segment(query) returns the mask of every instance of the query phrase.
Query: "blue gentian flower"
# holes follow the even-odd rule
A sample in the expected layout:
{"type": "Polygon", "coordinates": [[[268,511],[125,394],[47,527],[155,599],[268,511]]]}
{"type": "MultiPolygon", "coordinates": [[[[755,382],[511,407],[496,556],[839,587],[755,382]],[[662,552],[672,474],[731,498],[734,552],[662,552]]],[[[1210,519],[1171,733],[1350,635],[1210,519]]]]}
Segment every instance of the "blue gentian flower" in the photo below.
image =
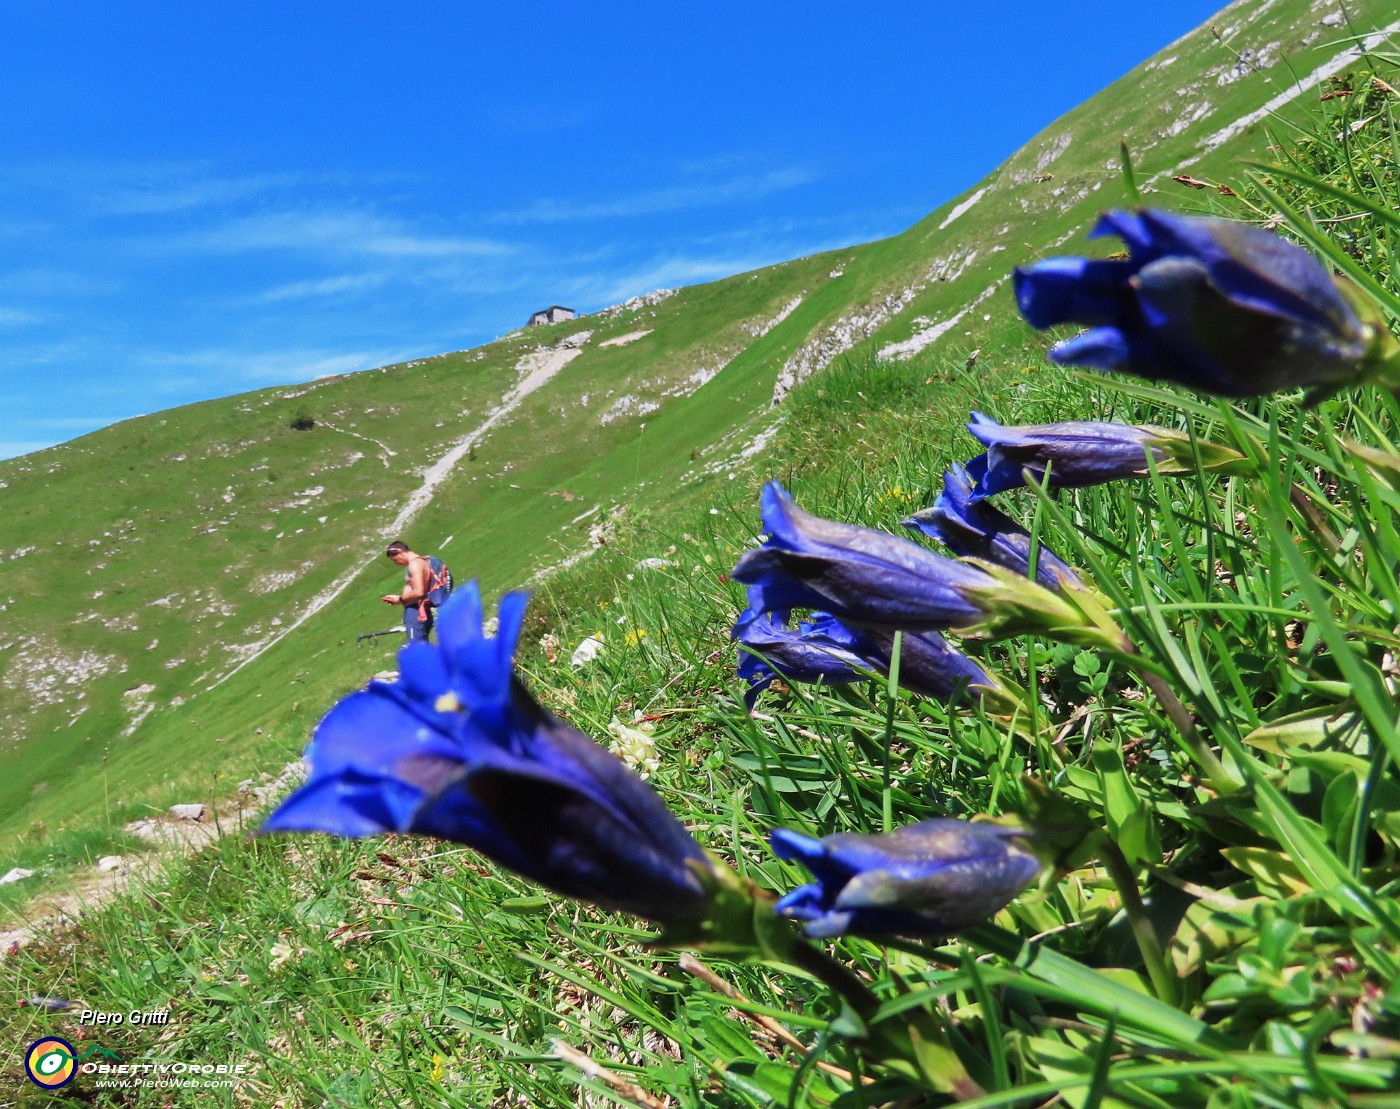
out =
{"type": "Polygon", "coordinates": [[[420,833],[465,844],[505,867],[565,895],[665,923],[699,919],[707,907],[702,875],[710,868],[703,851],[648,786],[614,756],[539,705],[513,673],[512,658],[527,600],[525,593],[508,593],[501,602],[497,637],[484,636],[479,588],[472,581],[439,610],[439,646],[417,641],[401,650],[398,683],[375,682],[339,702],[321,722],[305,755],[311,766],[309,779],[270,816],[264,832],[316,831],[354,837],[390,832],[420,833]]]}
{"type": "MultiPolygon", "coordinates": [[[[944,485],[933,506],[901,522],[941,541],[958,556],[979,558],[1022,574],[1029,572],[1032,535],[1011,518],[986,502],[973,502],[974,482],[964,467],[956,464],[944,474],[944,485]]],[[[1035,581],[1047,588],[1079,587],[1082,583],[1073,569],[1043,545],[1037,548],[1035,581]]]]}
{"type": "Polygon", "coordinates": [[[738,676],[750,684],[744,699],[750,711],[762,692],[778,677],[797,683],[847,684],[861,679],[868,664],[852,650],[854,636],[829,614],[819,613],[795,627],[790,626],[786,613],[760,613],[750,609],[740,615],[731,636],[739,645],[738,676]]]}
{"type": "MultiPolygon", "coordinates": [[[[937,631],[914,631],[901,634],[899,687],[915,694],[942,702],[949,702],[964,696],[975,699],[992,690],[1000,688],[998,683],[976,662],[954,647],[937,631]]],[[[872,669],[887,676],[892,668],[895,631],[887,628],[869,627],[854,629],[872,669]]]]}
{"type": "Polygon", "coordinates": [[[969,599],[964,590],[991,584],[988,575],[974,567],[940,556],[913,542],[878,530],[821,519],[800,509],[776,481],[768,483],[762,492],[761,518],[768,537],[761,548],[744,553],[733,571],[733,579],[749,585],[749,606],[757,612],[784,612],[803,607],[828,613],[849,627],[879,627],[909,631],[969,626],[982,615],[982,607],[969,599]]]}
{"type": "Polygon", "coordinates": [[[1116,235],[1126,242],[1130,256],[1124,260],[1053,258],[1015,270],[1013,282],[1018,305],[1027,322],[1039,329],[1074,321],[1091,329],[1052,348],[1050,358],[1057,362],[1131,373],[1142,377],[1172,381],[1199,392],[1236,397],[1260,395],[1303,385],[1326,394],[1359,379],[1384,330],[1362,320],[1352,302],[1356,292],[1344,289],[1317,257],[1268,231],[1227,219],[1184,216],[1145,208],[1136,212],[1113,211],[1103,214],[1090,236],[1116,235]]]}
{"type": "Polygon", "coordinates": [[[815,938],[849,935],[945,936],[980,922],[1006,906],[1036,877],[1041,864],[1025,846],[1023,829],[945,818],[922,821],[885,835],[837,834],[818,839],[780,828],[770,833],[770,843],[777,858],[799,860],[817,880],[792,891],[778,901],[777,912],[803,922],[807,934],[815,938]]]}
{"type": "MultiPolygon", "coordinates": [[[[800,683],[846,684],[868,676],[871,671],[887,676],[892,663],[894,631],[847,627],[827,613],[817,613],[794,628],[789,625],[785,614],[758,613],[751,609],[742,614],[732,634],[740,646],[739,676],[751,683],[744,700],[751,710],[760,693],[777,677],[800,683]]],[[[961,693],[975,697],[996,684],[978,664],[951,646],[943,637],[932,631],[904,634],[900,650],[900,687],[919,695],[946,702],[961,693]]]]}
{"type": "Polygon", "coordinates": [[[1104,422],[1073,421],[1040,425],[1002,426],[980,412],[973,412],[968,428],[988,449],[967,463],[966,470],[974,485],[967,502],[974,505],[995,494],[1025,485],[1024,469],[1038,482],[1048,480],[1050,488],[1076,488],[1147,474],[1149,453],[1161,465],[1172,457],[1164,440],[1168,430],[1104,422]]]}

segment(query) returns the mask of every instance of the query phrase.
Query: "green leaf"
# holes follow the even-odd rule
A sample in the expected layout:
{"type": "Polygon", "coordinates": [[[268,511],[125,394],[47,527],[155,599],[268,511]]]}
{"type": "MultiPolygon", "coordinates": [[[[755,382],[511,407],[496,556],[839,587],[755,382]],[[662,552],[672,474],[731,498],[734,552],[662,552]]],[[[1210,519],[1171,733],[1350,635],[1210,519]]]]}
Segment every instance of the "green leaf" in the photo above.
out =
{"type": "Polygon", "coordinates": [[[530,916],[548,913],[551,903],[551,898],[540,895],[507,898],[499,903],[498,908],[509,914],[530,916]]]}
{"type": "Polygon", "coordinates": [[[1330,835],[1333,848],[1342,858],[1348,854],[1358,814],[1364,775],[1347,773],[1337,776],[1328,786],[1324,796],[1322,814],[1322,826],[1330,835]]]}
{"type": "Polygon", "coordinates": [[[1142,204],[1141,194],[1136,183],[1134,166],[1129,148],[1125,140],[1120,142],[1120,165],[1122,178],[1129,204],[1136,207],[1142,204]]]}
{"type": "Polygon", "coordinates": [[[1097,775],[1109,830],[1130,864],[1137,866],[1161,861],[1161,852],[1153,821],[1143,805],[1126,770],[1120,750],[1107,742],[1096,745],[1091,757],[1091,763],[1097,775]]]}
{"type": "Polygon", "coordinates": [[[1315,748],[1327,743],[1344,743],[1355,731],[1359,723],[1353,709],[1324,706],[1284,716],[1260,726],[1243,738],[1243,742],[1255,748],[1280,757],[1299,747],[1315,748]]]}
{"type": "Polygon", "coordinates": [[[212,1001],[223,1003],[245,1005],[248,1001],[247,991],[239,987],[223,985],[207,985],[200,990],[200,994],[212,1001]]]}
{"type": "Polygon", "coordinates": [[[1168,954],[1178,975],[1184,978],[1204,968],[1207,963],[1246,942],[1255,934],[1255,910],[1269,900],[1259,896],[1240,898],[1240,894],[1253,888],[1243,883],[1221,892],[1228,904],[1214,904],[1204,898],[1195,902],[1187,909],[1169,945],[1168,954]]]}
{"type": "Polygon", "coordinates": [[[1245,874],[1259,882],[1261,886],[1281,897],[1297,896],[1313,892],[1313,888],[1303,873],[1287,854],[1261,847],[1236,846],[1222,849],[1220,853],[1229,863],[1245,874]]]}

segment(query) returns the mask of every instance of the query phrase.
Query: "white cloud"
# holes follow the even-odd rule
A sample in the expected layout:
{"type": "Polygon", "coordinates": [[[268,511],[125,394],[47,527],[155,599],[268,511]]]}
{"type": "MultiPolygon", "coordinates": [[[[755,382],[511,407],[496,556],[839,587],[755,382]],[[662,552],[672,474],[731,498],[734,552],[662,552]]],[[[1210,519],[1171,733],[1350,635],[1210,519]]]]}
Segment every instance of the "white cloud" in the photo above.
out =
{"type": "Polygon", "coordinates": [[[51,297],[66,298],[109,295],[122,291],[123,281],[83,271],[34,267],[0,273],[0,292],[22,297],[51,297]]]}
{"type": "Polygon", "coordinates": [[[11,186],[25,192],[41,187],[48,197],[61,196],[77,211],[96,216],[164,216],[261,200],[276,194],[353,192],[418,179],[415,175],[396,172],[364,173],[286,170],[239,174],[221,174],[216,163],[209,161],[90,162],[70,160],[0,167],[0,188],[11,186]]]}
{"type": "Polygon", "coordinates": [[[582,276],[567,283],[569,296],[581,303],[610,305],[659,288],[668,288],[714,280],[761,267],[771,261],[754,258],[714,258],[673,257],[655,260],[645,267],[622,273],[601,273],[582,276]]]}
{"type": "MultiPolygon", "coordinates": [[[[333,352],[321,350],[301,350],[250,352],[231,350],[212,350],[152,353],[144,356],[141,361],[155,368],[192,371],[197,369],[201,376],[217,375],[224,385],[242,388],[309,381],[313,379],[374,368],[406,360],[418,352],[387,350],[375,351],[333,352]]],[[[185,378],[171,378],[173,388],[184,388],[185,378]]]]}
{"type": "Polygon", "coordinates": [[[0,328],[19,327],[42,322],[44,317],[36,313],[28,311],[0,306],[0,328]]]}
{"type": "Polygon", "coordinates": [[[562,109],[557,105],[501,107],[489,113],[488,119],[497,129],[514,133],[537,135],[554,133],[579,127],[589,120],[591,114],[574,107],[562,109]]]}
{"type": "Polygon", "coordinates": [[[485,256],[507,255],[513,249],[510,245],[486,239],[424,234],[401,221],[361,212],[318,212],[288,211],[242,218],[202,231],[189,233],[153,243],[154,249],[167,250],[171,245],[214,252],[236,252],[252,250],[287,250],[352,255],[356,254],[403,258],[485,256]]]}
{"type": "Polygon", "coordinates": [[[244,304],[269,304],[290,301],[333,297],[381,287],[390,280],[390,275],[382,273],[366,273],[362,274],[345,274],[332,277],[305,280],[281,285],[240,300],[244,304]]]}
{"type": "Polygon", "coordinates": [[[603,201],[582,203],[567,199],[543,198],[521,208],[493,213],[486,217],[487,222],[506,224],[543,223],[631,217],[709,207],[758,199],[818,180],[818,174],[803,167],[789,167],[722,181],[657,188],[603,201]]]}
{"type": "Polygon", "coordinates": [[[301,185],[307,180],[304,175],[289,173],[261,174],[238,177],[189,177],[185,170],[153,167],[142,181],[125,182],[97,193],[93,202],[97,210],[116,215],[159,215],[199,208],[230,204],[301,185]]]}

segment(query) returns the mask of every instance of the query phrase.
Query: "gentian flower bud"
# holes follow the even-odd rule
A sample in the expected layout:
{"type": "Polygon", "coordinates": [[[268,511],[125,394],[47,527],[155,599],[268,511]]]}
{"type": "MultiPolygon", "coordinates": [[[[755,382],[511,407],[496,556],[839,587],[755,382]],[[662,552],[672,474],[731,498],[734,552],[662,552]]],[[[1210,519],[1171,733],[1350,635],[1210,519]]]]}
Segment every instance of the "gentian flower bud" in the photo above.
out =
{"type": "MultiPolygon", "coordinates": [[[[973,502],[974,482],[964,467],[956,464],[944,474],[944,485],[933,506],[917,513],[902,522],[907,526],[939,540],[959,556],[983,559],[1023,575],[1029,573],[1032,535],[1011,518],[985,502],[973,502]]],[[[1035,581],[1046,588],[1081,587],[1080,579],[1071,567],[1043,545],[1037,548],[1035,581]]]]}
{"type": "Polygon", "coordinates": [[[353,838],[392,831],[425,834],[465,844],[507,868],[562,894],[667,924],[699,920],[706,912],[709,863],[701,848],[652,791],[617,758],[539,705],[514,675],[511,657],[523,622],[526,594],[508,593],[501,602],[497,637],[484,636],[480,595],[474,581],[454,594],[438,615],[440,647],[417,641],[400,651],[400,680],[393,684],[374,682],[336,704],[319,725],[306,756],[311,766],[310,778],[270,816],[263,831],[319,831],[353,838]]]}
{"type": "Polygon", "coordinates": [[[1270,232],[1232,220],[1186,216],[1146,208],[1136,212],[1114,211],[1103,214],[1090,236],[1116,235],[1126,242],[1130,256],[1124,260],[1053,258],[1015,270],[1013,281],[1018,305],[1027,322],[1040,329],[1074,321],[1091,329],[1050,349],[1051,360],[1175,382],[1198,392],[1235,397],[1255,396],[1304,385],[1322,397],[1379,370],[1395,348],[1378,307],[1367,303],[1359,291],[1338,281],[1317,257],[1270,232]]]}
{"type": "Polygon", "coordinates": [[[791,891],[778,902],[777,911],[804,923],[806,933],[815,938],[849,935],[945,936],[984,920],[1008,904],[1037,876],[1041,863],[1024,845],[1025,830],[945,818],[922,821],[885,835],[837,834],[817,839],[782,828],[771,833],[770,843],[777,858],[800,860],[817,881],[791,891]]]}
{"type": "Polygon", "coordinates": [[[911,541],[876,530],[822,519],[800,509],[777,482],[769,482],[762,492],[761,515],[768,538],[760,549],[745,552],[732,572],[735,580],[749,585],[749,605],[755,612],[783,612],[802,607],[827,612],[847,626],[872,626],[908,630],[928,630],[974,624],[982,610],[964,594],[964,587],[990,583],[989,575],[974,567],[940,556],[911,541]]]}
{"type": "Polygon", "coordinates": [[[966,470],[974,485],[967,502],[974,505],[990,496],[1025,485],[1023,470],[1052,489],[1085,487],[1120,479],[1147,475],[1149,455],[1159,473],[1171,475],[1196,471],[1198,451],[1201,469],[1216,472],[1236,472],[1245,464],[1242,456],[1229,448],[1198,440],[1194,445],[1188,433],[1167,428],[1102,422],[1072,421],[1040,425],[1002,426],[980,412],[973,412],[968,428],[988,449],[967,463],[966,470]]]}
{"type": "MultiPolygon", "coordinates": [[[[738,675],[751,683],[744,700],[751,710],[760,693],[779,675],[790,682],[840,684],[862,680],[872,672],[888,676],[892,664],[894,632],[875,629],[850,628],[826,613],[817,613],[794,628],[789,626],[785,614],[757,613],[751,608],[740,617],[732,634],[741,647],[738,675]]],[[[951,646],[936,632],[907,633],[901,639],[899,683],[902,689],[945,702],[963,693],[974,698],[999,686],[978,664],[951,646]]]]}
{"type": "MultiPolygon", "coordinates": [[[[954,647],[936,631],[903,632],[900,641],[899,686],[914,694],[947,703],[962,697],[977,699],[991,693],[1004,693],[1003,686],[972,659],[954,647]]],[[[872,627],[854,629],[872,669],[887,677],[893,665],[895,631],[889,629],[872,627]]]]}

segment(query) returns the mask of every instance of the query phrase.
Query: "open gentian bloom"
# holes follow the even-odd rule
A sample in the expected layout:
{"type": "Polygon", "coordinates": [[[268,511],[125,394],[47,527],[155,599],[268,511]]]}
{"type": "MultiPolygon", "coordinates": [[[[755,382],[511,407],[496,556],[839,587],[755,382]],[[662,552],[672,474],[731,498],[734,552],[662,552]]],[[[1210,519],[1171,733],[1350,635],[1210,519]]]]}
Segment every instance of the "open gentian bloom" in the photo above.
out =
{"type": "Polygon", "coordinates": [[[656,795],[617,758],[539,705],[514,675],[511,658],[522,624],[527,595],[508,593],[501,602],[497,637],[484,636],[480,594],[474,581],[454,594],[438,615],[440,646],[412,642],[400,652],[400,680],[394,684],[375,682],[339,702],[320,723],[306,755],[311,767],[309,779],[274,812],[262,829],[269,832],[313,831],[355,837],[393,831],[425,834],[465,844],[507,868],[562,894],[666,924],[700,919],[707,909],[703,875],[710,867],[702,850],[656,795]]]}
{"type": "MultiPolygon", "coordinates": [[[[870,671],[888,676],[892,662],[894,632],[847,627],[827,613],[818,613],[794,628],[789,626],[784,614],[759,614],[751,609],[742,614],[732,634],[740,646],[739,676],[751,683],[744,700],[751,710],[760,693],[779,675],[790,682],[842,684],[865,678],[870,671]]],[[[947,701],[962,693],[974,698],[997,685],[982,668],[935,632],[905,633],[901,641],[899,686],[921,696],[947,701]]]]}
{"type": "Polygon", "coordinates": [[[761,548],[744,553],[732,573],[735,580],[749,585],[749,606],[756,612],[783,612],[802,607],[827,612],[849,627],[878,627],[911,631],[970,626],[982,615],[982,607],[970,599],[964,590],[991,584],[989,576],[977,568],[940,556],[911,541],[873,529],[826,520],[799,509],[778,483],[768,482],[761,498],[762,522],[768,536],[761,548]]]}
{"type": "Polygon", "coordinates": [[[1126,242],[1130,256],[1124,260],[1053,258],[1015,270],[1014,287],[1021,314],[1037,329],[1075,321],[1091,329],[1052,348],[1053,361],[1172,381],[1203,393],[1244,398],[1303,385],[1325,395],[1362,377],[1387,336],[1384,326],[1362,320],[1352,300],[1359,294],[1339,284],[1318,258],[1272,233],[1232,220],[1177,215],[1145,208],[1136,212],[1114,211],[1103,214],[1090,236],[1116,235],[1126,242]]]}
{"type": "Polygon", "coordinates": [[[1023,471],[1028,471],[1037,482],[1048,480],[1049,488],[1077,488],[1147,474],[1149,452],[1162,472],[1177,472],[1181,467],[1174,465],[1168,440],[1179,435],[1169,430],[1105,422],[1073,421],[1040,425],[1002,426],[980,412],[973,412],[968,428],[988,449],[967,463],[966,471],[974,484],[967,503],[974,505],[990,496],[1025,485],[1023,471]]]}
{"type": "Polygon", "coordinates": [[[770,843],[777,858],[799,860],[817,880],[792,891],[778,901],[777,912],[803,922],[807,935],[817,938],[851,935],[945,936],[980,922],[1006,906],[1037,876],[1041,863],[1024,845],[1024,830],[947,818],[922,821],[885,835],[837,834],[818,839],[780,828],[770,833],[770,843]]]}
{"type": "MultiPolygon", "coordinates": [[[[944,476],[944,485],[933,506],[917,513],[902,522],[907,526],[939,540],[959,556],[979,558],[1022,574],[1029,574],[1032,535],[1011,518],[985,502],[973,502],[974,483],[965,468],[955,464],[944,476]]],[[[1036,548],[1036,581],[1047,588],[1077,587],[1082,584],[1072,568],[1043,546],[1036,548]]]]}

